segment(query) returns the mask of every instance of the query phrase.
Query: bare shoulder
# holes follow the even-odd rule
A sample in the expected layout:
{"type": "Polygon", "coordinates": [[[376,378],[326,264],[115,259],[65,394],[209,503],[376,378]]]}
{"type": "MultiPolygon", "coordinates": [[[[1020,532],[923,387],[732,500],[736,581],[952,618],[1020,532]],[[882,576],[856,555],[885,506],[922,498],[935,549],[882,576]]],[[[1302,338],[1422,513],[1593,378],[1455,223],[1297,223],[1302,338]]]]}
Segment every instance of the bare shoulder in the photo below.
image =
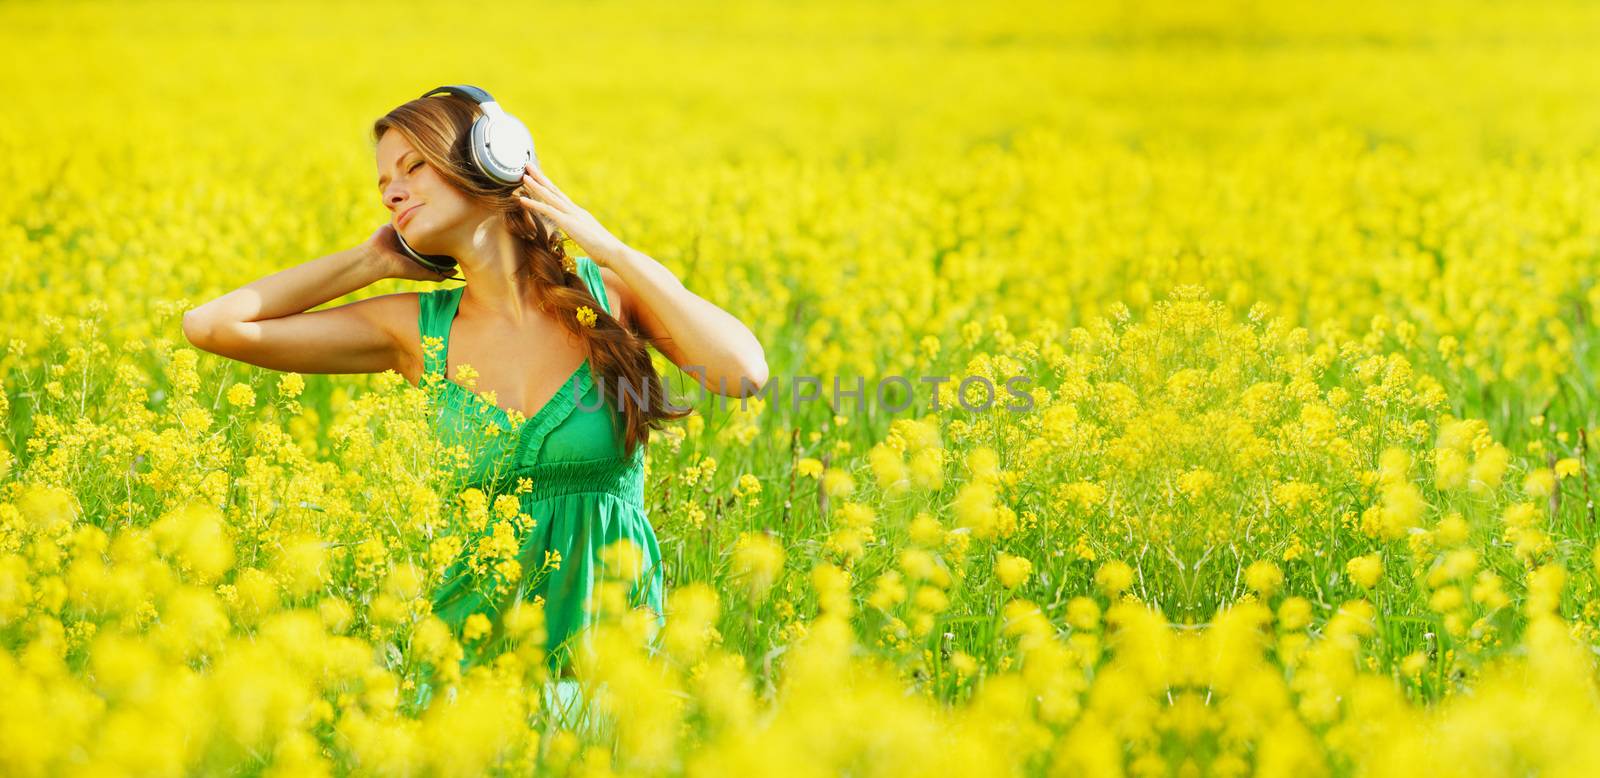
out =
{"type": "Polygon", "coordinates": [[[363,304],[370,304],[371,315],[377,324],[382,327],[394,342],[399,362],[397,368],[410,384],[416,385],[420,379],[422,368],[421,331],[419,322],[421,293],[416,291],[408,291],[379,295],[362,300],[363,304]]]}
{"type": "Polygon", "coordinates": [[[626,327],[631,323],[631,302],[630,297],[631,291],[618,273],[606,266],[599,266],[599,271],[612,312],[614,317],[626,327]]]}

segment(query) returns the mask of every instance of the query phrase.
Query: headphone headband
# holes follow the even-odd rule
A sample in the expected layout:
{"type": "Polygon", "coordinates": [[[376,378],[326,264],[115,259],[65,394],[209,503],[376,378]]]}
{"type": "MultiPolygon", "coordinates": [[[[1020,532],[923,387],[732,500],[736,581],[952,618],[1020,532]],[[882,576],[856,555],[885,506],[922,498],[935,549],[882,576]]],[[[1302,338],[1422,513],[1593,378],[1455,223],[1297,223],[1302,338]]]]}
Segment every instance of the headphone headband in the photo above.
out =
{"type": "Polygon", "coordinates": [[[495,104],[495,100],[487,91],[471,85],[461,84],[459,85],[443,85],[427,91],[420,96],[427,97],[441,93],[449,93],[472,101],[481,105],[495,104]]]}

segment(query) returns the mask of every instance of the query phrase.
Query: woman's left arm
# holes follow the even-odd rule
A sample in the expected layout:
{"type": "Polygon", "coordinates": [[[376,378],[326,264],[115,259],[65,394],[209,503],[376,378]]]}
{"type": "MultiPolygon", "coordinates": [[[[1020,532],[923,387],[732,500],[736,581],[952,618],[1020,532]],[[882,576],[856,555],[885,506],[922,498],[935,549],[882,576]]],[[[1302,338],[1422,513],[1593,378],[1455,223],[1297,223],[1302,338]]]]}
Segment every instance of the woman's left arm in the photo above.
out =
{"type": "Polygon", "coordinates": [[[753,332],[737,318],[686,288],[668,268],[644,253],[620,243],[601,257],[590,256],[605,268],[609,268],[621,282],[623,308],[640,333],[677,366],[694,375],[708,391],[735,398],[746,396],[746,388],[759,392],[769,378],[763,348],[753,332]]]}
{"type": "Polygon", "coordinates": [[[525,166],[522,189],[533,196],[517,195],[523,206],[560,229],[594,260],[621,280],[622,299],[612,306],[618,311],[626,313],[643,336],[680,368],[696,376],[706,390],[731,397],[744,397],[746,386],[760,392],[769,377],[763,349],[755,335],[737,318],[687,289],[671,271],[656,260],[618,240],[589,213],[577,205],[531,163],[525,166]]]}

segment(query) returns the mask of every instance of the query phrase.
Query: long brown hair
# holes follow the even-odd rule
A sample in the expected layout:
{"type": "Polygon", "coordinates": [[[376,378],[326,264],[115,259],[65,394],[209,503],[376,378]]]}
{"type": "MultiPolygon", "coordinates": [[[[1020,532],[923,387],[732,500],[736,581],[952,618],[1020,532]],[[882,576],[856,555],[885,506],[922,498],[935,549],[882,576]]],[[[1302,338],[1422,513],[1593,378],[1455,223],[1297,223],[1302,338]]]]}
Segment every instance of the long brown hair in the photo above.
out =
{"type": "Polygon", "coordinates": [[[603,396],[609,386],[622,406],[625,454],[629,457],[648,441],[650,429],[660,429],[663,421],[687,417],[693,409],[667,407],[665,387],[646,350],[648,339],[611,316],[591,292],[562,246],[563,238],[545,216],[529,211],[516,200],[517,195],[533,196],[522,184],[508,184],[489,178],[476,168],[470,157],[470,127],[481,111],[475,102],[450,94],[413,99],[395,108],[374,123],[372,140],[375,145],[388,130],[398,131],[443,178],[473,202],[503,214],[507,228],[523,251],[523,272],[533,278],[536,297],[543,309],[554,311],[558,321],[584,342],[590,364],[600,379],[603,396]],[[580,324],[576,312],[583,305],[596,312],[593,328],[580,324]],[[622,381],[639,390],[646,404],[640,408],[628,391],[616,392],[622,381]]]}

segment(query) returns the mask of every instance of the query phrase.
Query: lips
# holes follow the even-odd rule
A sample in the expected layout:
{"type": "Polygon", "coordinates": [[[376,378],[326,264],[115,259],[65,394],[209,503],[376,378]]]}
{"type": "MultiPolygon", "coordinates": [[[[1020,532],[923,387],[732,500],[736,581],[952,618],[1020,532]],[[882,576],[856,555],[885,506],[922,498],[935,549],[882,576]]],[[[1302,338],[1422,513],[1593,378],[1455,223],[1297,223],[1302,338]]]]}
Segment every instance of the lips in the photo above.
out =
{"type": "Polygon", "coordinates": [[[415,210],[423,206],[419,204],[409,208],[401,213],[396,220],[396,225],[399,226],[404,224],[415,210]]]}

